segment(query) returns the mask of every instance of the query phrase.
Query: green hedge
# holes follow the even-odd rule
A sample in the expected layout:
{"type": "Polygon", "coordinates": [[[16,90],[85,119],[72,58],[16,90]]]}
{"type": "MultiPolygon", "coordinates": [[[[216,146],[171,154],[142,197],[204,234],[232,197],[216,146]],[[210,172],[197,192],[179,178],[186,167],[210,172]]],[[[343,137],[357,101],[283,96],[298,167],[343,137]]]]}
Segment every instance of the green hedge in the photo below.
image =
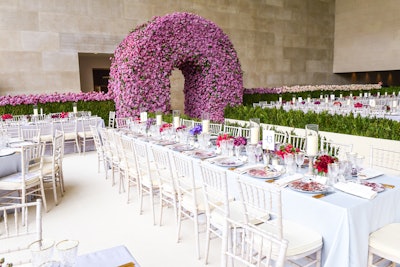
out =
{"type": "Polygon", "coordinates": [[[291,127],[296,128],[305,128],[305,124],[318,124],[321,131],[338,133],[370,137],[394,140],[400,140],[400,122],[388,119],[366,118],[359,116],[355,117],[351,114],[346,116],[340,115],[332,115],[327,112],[317,113],[311,112],[305,113],[301,111],[291,110],[287,112],[282,109],[254,107],[244,105],[236,107],[227,107],[225,110],[225,118],[248,121],[251,118],[260,118],[261,123],[291,127]]]}

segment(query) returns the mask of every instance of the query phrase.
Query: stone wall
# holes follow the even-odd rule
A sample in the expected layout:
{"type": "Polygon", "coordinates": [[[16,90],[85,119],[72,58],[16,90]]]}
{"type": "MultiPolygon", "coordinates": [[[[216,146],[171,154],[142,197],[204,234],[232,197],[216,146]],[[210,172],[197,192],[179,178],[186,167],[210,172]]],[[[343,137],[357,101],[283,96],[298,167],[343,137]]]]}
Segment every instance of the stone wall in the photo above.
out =
{"type": "MultiPolygon", "coordinates": [[[[400,70],[400,21],[399,17],[400,9],[400,5],[398,0],[383,0],[379,1],[373,0],[336,0],[336,11],[334,55],[334,65],[333,69],[335,73],[354,72],[387,71],[394,70],[400,70]]],[[[388,78],[385,82],[391,84],[391,80],[397,81],[400,77],[388,78]]]]}
{"type": "Polygon", "coordinates": [[[78,53],[112,53],[121,40],[138,24],[148,21],[154,16],[160,16],[177,11],[196,13],[214,22],[226,32],[237,50],[244,74],[244,86],[247,88],[302,84],[319,84],[340,83],[332,73],[335,0],[145,0],[20,0],[2,0],[0,6],[0,95],[9,94],[74,91],[79,92],[81,88],[78,53]]]}

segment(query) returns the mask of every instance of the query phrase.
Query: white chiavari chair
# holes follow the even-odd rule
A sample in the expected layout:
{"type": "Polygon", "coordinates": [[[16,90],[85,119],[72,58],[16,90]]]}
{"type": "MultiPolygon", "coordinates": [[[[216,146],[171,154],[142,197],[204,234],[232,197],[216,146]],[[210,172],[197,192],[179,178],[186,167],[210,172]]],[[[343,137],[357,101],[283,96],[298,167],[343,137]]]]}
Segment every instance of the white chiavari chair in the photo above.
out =
{"type": "Polygon", "coordinates": [[[222,131],[223,124],[214,123],[210,123],[210,127],[209,130],[210,134],[215,135],[217,135],[221,133],[222,131]]]}
{"type": "Polygon", "coordinates": [[[171,164],[169,152],[164,148],[156,145],[152,145],[151,148],[153,158],[156,168],[156,172],[155,177],[158,181],[159,186],[160,210],[159,225],[162,226],[163,210],[164,206],[172,206],[174,213],[175,223],[177,223],[178,203],[178,194],[176,188],[175,182],[173,176],[172,166],[171,164]]]}
{"type": "Polygon", "coordinates": [[[107,172],[107,167],[105,162],[105,158],[103,146],[99,132],[98,128],[92,125],[91,124],[90,129],[91,129],[94,142],[97,155],[98,167],[98,172],[100,172],[100,164],[102,163],[104,167],[105,172],[107,172]]]}
{"type": "Polygon", "coordinates": [[[276,132],[275,130],[275,143],[278,143],[283,144],[287,143],[287,138],[288,138],[286,133],[282,132],[276,132]]]}
{"type": "Polygon", "coordinates": [[[38,197],[42,198],[44,207],[47,213],[47,206],[42,176],[44,148],[44,143],[36,143],[31,145],[26,145],[21,147],[21,170],[22,171],[5,176],[0,179],[0,190],[4,191],[0,199],[1,201],[12,202],[17,201],[22,204],[27,202],[32,197],[38,197]]]}
{"type": "Polygon", "coordinates": [[[370,151],[370,164],[371,168],[374,168],[381,169],[388,172],[395,174],[400,174],[400,150],[398,150],[383,148],[372,145],[370,151]]]}
{"type": "Polygon", "coordinates": [[[123,166],[121,166],[122,171],[127,180],[126,185],[127,183],[127,203],[130,203],[130,194],[132,186],[136,186],[138,198],[139,196],[139,182],[140,184],[139,177],[138,168],[136,162],[134,146],[134,139],[131,138],[126,136],[122,136],[121,141],[122,146],[124,151],[124,157],[123,166]]]}
{"type": "Polygon", "coordinates": [[[184,218],[189,219],[193,222],[194,228],[194,233],[196,245],[196,256],[200,259],[199,231],[200,224],[199,217],[200,215],[205,213],[205,205],[201,187],[201,185],[197,185],[195,179],[194,174],[193,161],[185,155],[177,153],[172,153],[173,158],[175,174],[176,187],[178,194],[179,205],[178,208],[178,220],[177,241],[180,242],[180,233],[182,221],[184,218]]]}
{"type": "Polygon", "coordinates": [[[209,252],[210,242],[213,236],[220,238],[222,240],[221,253],[221,266],[226,266],[226,258],[225,251],[227,251],[229,239],[230,227],[227,219],[229,218],[237,222],[245,222],[243,205],[242,203],[229,198],[228,193],[228,187],[226,171],[208,163],[204,163],[200,165],[202,182],[203,194],[205,200],[206,220],[206,237],[205,260],[205,264],[207,264],[209,252]]]}
{"type": "Polygon", "coordinates": [[[337,157],[342,160],[347,158],[346,157],[346,153],[348,152],[352,152],[353,144],[350,144],[338,143],[331,140],[327,140],[323,137],[321,140],[321,145],[320,150],[327,154],[337,157]]]}
{"type": "Polygon", "coordinates": [[[50,184],[53,191],[54,200],[56,205],[58,205],[59,201],[57,190],[59,188],[61,197],[65,191],[64,186],[62,165],[64,149],[64,136],[62,131],[57,130],[52,143],[53,143],[52,155],[44,158],[43,170],[42,173],[44,185],[50,184]]]}
{"type": "Polygon", "coordinates": [[[82,152],[80,150],[80,148],[78,138],[77,124],[77,120],[75,119],[71,119],[67,120],[62,120],[60,121],[62,130],[64,134],[64,139],[65,143],[75,143],[78,153],[82,152]]]}
{"type": "Polygon", "coordinates": [[[21,139],[25,141],[39,142],[40,138],[40,133],[41,129],[39,128],[34,127],[26,128],[22,127],[24,128],[21,128],[21,139]]]}
{"type": "Polygon", "coordinates": [[[281,267],[285,266],[285,258],[288,245],[288,241],[284,239],[279,239],[251,225],[229,219],[228,220],[230,226],[231,244],[231,248],[225,251],[225,255],[227,256],[228,265],[236,266],[237,262],[240,266],[257,267],[281,267]]]}
{"type": "Polygon", "coordinates": [[[224,125],[223,132],[232,135],[230,136],[238,137],[242,135],[242,127],[228,125],[224,125]]]}
{"type": "Polygon", "coordinates": [[[109,168],[111,172],[112,182],[113,187],[115,184],[115,173],[118,169],[119,159],[115,153],[114,154],[115,149],[112,148],[114,145],[110,131],[112,131],[112,129],[102,128],[98,128],[98,129],[101,139],[104,156],[105,165],[104,163],[105,169],[106,179],[108,179],[108,174],[109,168]]]}
{"type": "Polygon", "coordinates": [[[245,138],[250,138],[250,128],[242,128],[242,132],[241,136],[245,138]]]}
{"type": "Polygon", "coordinates": [[[86,148],[86,144],[91,141],[93,141],[93,135],[90,126],[95,126],[96,128],[100,120],[96,117],[89,117],[87,118],[82,118],[79,122],[81,127],[79,128],[78,135],[78,140],[81,145],[79,145],[83,148],[81,149],[85,154],[86,148]]]}
{"type": "Polygon", "coordinates": [[[38,240],[42,240],[42,219],[41,208],[42,202],[40,198],[34,202],[21,204],[16,204],[4,206],[0,206],[0,215],[3,219],[0,222],[0,256],[5,258],[6,262],[13,263],[13,266],[31,266],[29,265],[23,265],[29,263],[31,259],[29,248],[30,244],[38,240]]]}
{"type": "Polygon", "coordinates": [[[305,136],[301,136],[292,134],[289,134],[288,139],[288,143],[293,145],[294,148],[297,148],[304,152],[305,148],[305,136]]]}
{"type": "Polygon", "coordinates": [[[20,140],[21,138],[21,128],[19,123],[18,122],[14,122],[12,123],[8,123],[3,126],[8,137],[11,138],[20,140]]]}
{"type": "Polygon", "coordinates": [[[52,121],[39,121],[37,122],[36,123],[36,127],[40,129],[40,142],[44,142],[47,144],[45,145],[50,144],[52,145],[52,143],[54,135],[54,125],[52,121]]]}
{"type": "Polygon", "coordinates": [[[181,124],[180,124],[181,126],[184,125],[189,129],[193,128],[194,126],[194,122],[193,120],[185,119],[181,119],[181,124]]]}
{"type": "Polygon", "coordinates": [[[150,162],[149,156],[149,152],[147,148],[147,143],[139,140],[135,140],[134,144],[136,163],[138,170],[140,184],[139,182],[139,214],[142,214],[143,208],[143,200],[144,194],[148,194],[150,198],[150,204],[152,212],[153,224],[156,225],[155,216],[154,199],[156,195],[159,191],[159,184],[155,177],[156,177],[156,170],[154,165],[154,162],[150,162]]]}
{"type": "Polygon", "coordinates": [[[392,223],[386,225],[370,234],[369,239],[368,267],[390,266],[394,267],[400,265],[400,223],[392,223]]]}
{"type": "Polygon", "coordinates": [[[108,126],[109,128],[113,128],[115,127],[115,123],[116,113],[115,111],[109,111],[109,115],[108,126]]]}
{"type": "Polygon", "coordinates": [[[284,220],[282,216],[282,211],[281,188],[276,185],[267,183],[259,184],[241,177],[239,175],[237,180],[239,184],[240,200],[244,203],[246,223],[255,226],[261,231],[274,236],[279,240],[286,239],[289,243],[286,255],[286,262],[291,263],[297,266],[314,266],[319,267],[321,262],[322,236],[314,230],[289,220],[284,220]],[[256,226],[251,220],[255,220],[264,222],[256,226]],[[268,217],[260,217],[262,214],[270,216],[268,217]],[[271,218],[266,220],[263,218],[271,218]]]}
{"type": "Polygon", "coordinates": [[[132,121],[132,118],[128,117],[118,117],[116,118],[115,119],[116,128],[122,129],[125,128],[129,128],[129,123],[127,122],[132,121]]]}

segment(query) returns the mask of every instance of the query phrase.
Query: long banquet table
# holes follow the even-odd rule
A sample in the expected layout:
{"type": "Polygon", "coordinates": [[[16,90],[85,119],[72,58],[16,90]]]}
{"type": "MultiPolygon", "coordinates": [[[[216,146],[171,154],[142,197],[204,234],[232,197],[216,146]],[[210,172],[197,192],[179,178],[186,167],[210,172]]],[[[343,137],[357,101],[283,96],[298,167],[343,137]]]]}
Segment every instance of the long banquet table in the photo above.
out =
{"type": "MultiPolygon", "coordinates": [[[[284,219],[289,219],[307,226],[319,232],[323,238],[322,261],[322,266],[326,267],[351,266],[356,267],[367,266],[368,246],[369,234],[388,223],[395,222],[400,222],[400,177],[385,175],[369,180],[374,182],[390,184],[396,186],[380,193],[372,200],[365,199],[339,191],[322,198],[316,199],[311,196],[314,194],[301,193],[285,187],[282,191],[282,206],[284,219]]],[[[225,168],[228,174],[228,184],[230,196],[238,197],[238,186],[236,178],[239,175],[246,178],[260,183],[264,183],[266,179],[258,179],[225,168]]],[[[194,162],[196,176],[199,180],[200,173],[199,164],[206,162],[192,157],[194,162]]],[[[167,146],[164,147],[174,153],[182,153],[174,151],[167,146]]],[[[148,142],[148,148],[155,144],[148,142]]]]}

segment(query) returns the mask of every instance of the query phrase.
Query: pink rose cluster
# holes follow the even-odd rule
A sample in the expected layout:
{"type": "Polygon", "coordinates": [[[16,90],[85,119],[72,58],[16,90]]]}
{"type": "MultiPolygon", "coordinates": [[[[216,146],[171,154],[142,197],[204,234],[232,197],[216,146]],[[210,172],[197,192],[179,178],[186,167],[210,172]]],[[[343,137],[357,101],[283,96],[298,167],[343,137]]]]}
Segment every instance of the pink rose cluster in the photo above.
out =
{"type": "Polygon", "coordinates": [[[228,105],[234,106],[242,103],[243,93],[243,73],[235,50],[227,35],[214,23],[195,14],[178,12],[161,17],[155,17],[150,21],[135,28],[119,45],[116,49],[112,61],[108,89],[114,97],[116,105],[117,116],[124,117],[137,116],[141,107],[151,112],[158,110],[165,112],[170,111],[170,75],[175,68],[181,70],[185,80],[184,86],[185,102],[185,115],[199,119],[203,111],[209,112],[211,120],[222,122],[224,118],[224,108],[228,105]]]}

